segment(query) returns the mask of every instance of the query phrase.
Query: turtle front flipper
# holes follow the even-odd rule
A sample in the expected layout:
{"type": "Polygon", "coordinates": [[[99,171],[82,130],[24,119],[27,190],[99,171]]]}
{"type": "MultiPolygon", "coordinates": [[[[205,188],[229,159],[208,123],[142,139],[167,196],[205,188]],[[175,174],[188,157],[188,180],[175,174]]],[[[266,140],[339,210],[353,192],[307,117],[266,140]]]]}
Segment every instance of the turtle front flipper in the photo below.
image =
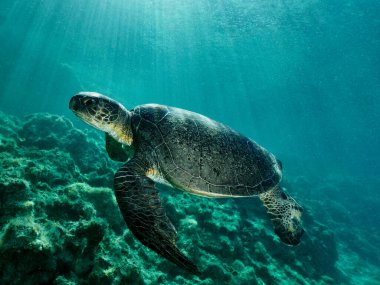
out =
{"type": "Polygon", "coordinates": [[[196,274],[200,273],[197,268],[176,246],[176,239],[177,233],[175,228],[167,216],[163,208],[156,188],[153,180],[144,175],[148,169],[141,161],[134,158],[120,168],[116,174],[114,180],[115,195],[122,214],[127,225],[132,232],[143,244],[180,267],[196,274]]]}
{"type": "Polygon", "coordinates": [[[301,238],[304,232],[301,222],[302,211],[303,212],[302,208],[294,199],[283,192],[281,188],[278,186],[271,190],[263,193],[259,195],[259,196],[267,210],[267,212],[273,224],[275,233],[280,237],[281,241],[289,245],[295,245],[299,244],[301,238]]]}
{"type": "Polygon", "coordinates": [[[124,145],[117,141],[110,135],[107,133],[105,133],[106,149],[108,154],[111,159],[116,161],[125,162],[130,158],[132,151],[132,146],[128,146],[124,145]]]}

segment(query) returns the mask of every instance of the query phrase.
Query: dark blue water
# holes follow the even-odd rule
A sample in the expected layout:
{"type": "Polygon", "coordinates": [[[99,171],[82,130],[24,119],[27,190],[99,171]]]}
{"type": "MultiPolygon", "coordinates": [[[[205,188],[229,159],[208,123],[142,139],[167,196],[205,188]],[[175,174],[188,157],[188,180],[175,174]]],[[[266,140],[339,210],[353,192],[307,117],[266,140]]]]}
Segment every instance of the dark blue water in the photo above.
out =
{"type": "MultiPolygon", "coordinates": [[[[183,1],[163,0],[103,1],[97,0],[37,1],[2,0],[0,4],[0,111],[21,117],[36,112],[46,112],[66,116],[82,129],[87,128],[68,111],[68,101],[76,92],[84,90],[101,92],[119,101],[129,108],[146,103],[158,103],[192,110],[227,124],[258,142],[280,158],[289,181],[304,179],[315,189],[295,189],[301,199],[339,201],[353,220],[346,228],[359,226],[367,230],[380,220],[373,216],[379,206],[380,134],[380,2],[375,0],[355,1],[271,1],[215,0],[183,1]]],[[[378,234],[376,226],[368,235],[363,233],[363,238],[372,244],[380,241],[370,236],[378,234]]],[[[314,209],[320,219],[324,217],[321,209],[314,209]]],[[[365,252],[357,258],[366,260],[365,252]]]]}

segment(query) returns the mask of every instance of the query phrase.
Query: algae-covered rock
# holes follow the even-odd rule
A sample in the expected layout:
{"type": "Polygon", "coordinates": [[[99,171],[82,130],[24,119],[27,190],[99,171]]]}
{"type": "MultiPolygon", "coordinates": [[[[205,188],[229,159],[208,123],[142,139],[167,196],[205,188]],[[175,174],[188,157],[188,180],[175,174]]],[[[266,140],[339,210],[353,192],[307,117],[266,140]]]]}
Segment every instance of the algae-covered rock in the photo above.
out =
{"type": "MultiPolygon", "coordinates": [[[[0,284],[330,284],[342,282],[343,278],[335,264],[340,260],[335,233],[344,234],[333,229],[334,222],[343,223],[350,221],[345,216],[347,209],[338,202],[325,204],[336,209],[335,214],[320,216],[321,201],[305,198],[305,227],[307,231],[299,247],[289,247],[282,244],[274,234],[261,203],[256,199],[209,199],[162,187],[160,194],[168,214],[178,232],[178,246],[204,271],[202,276],[190,275],[142,245],[127,228],[120,213],[112,188],[113,174],[120,165],[111,161],[106,154],[102,136],[92,132],[77,130],[67,118],[49,114],[33,114],[22,120],[0,113],[0,212],[0,284]]],[[[294,185],[309,183],[306,178],[295,181],[294,185]]]]}

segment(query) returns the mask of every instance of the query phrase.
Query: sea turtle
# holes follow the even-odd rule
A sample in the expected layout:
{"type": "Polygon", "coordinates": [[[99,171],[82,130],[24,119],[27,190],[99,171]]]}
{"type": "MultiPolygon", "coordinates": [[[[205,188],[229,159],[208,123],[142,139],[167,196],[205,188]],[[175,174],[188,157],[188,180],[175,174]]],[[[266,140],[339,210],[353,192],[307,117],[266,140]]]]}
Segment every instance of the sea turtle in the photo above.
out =
{"type": "Polygon", "coordinates": [[[112,160],[127,162],[116,172],[114,179],[115,196],[126,224],[135,236],[145,245],[177,265],[194,273],[199,272],[197,267],[176,246],[176,230],[164,211],[156,187],[158,183],[164,183],[176,188],[198,195],[209,197],[236,197],[259,196],[272,220],[275,232],[285,244],[297,245],[304,231],[301,224],[302,209],[295,200],[285,193],[279,184],[282,176],[282,163],[275,156],[252,140],[224,125],[202,115],[190,111],[158,104],[144,104],[128,110],[117,101],[95,92],[81,92],[70,99],[69,107],[77,116],[90,125],[106,133],[106,149],[112,160]]]}

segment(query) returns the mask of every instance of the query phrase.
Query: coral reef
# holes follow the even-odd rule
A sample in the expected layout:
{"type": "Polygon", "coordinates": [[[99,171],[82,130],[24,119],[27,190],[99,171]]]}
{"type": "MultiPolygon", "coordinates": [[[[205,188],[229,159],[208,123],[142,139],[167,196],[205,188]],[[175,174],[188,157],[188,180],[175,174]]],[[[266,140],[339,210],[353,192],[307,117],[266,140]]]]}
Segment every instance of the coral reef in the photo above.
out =
{"type": "MultiPolygon", "coordinates": [[[[274,234],[261,203],[256,198],[215,200],[195,196],[163,187],[161,193],[164,205],[179,234],[178,245],[205,273],[201,276],[194,276],[185,272],[140,244],[127,228],[121,216],[112,189],[113,174],[119,165],[108,158],[104,148],[102,135],[91,131],[85,132],[74,128],[72,123],[63,117],[47,114],[36,114],[20,119],[0,113],[0,229],[0,284],[212,284],[334,284],[348,280],[336,265],[342,261],[336,239],[345,235],[345,231],[331,226],[351,222],[346,207],[336,202],[328,207],[336,209],[332,215],[320,210],[327,205],[314,197],[304,198],[305,209],[305,227],[307,231],[301,244],[296,247],[289,247],[281,243],[274,234]]],[[[307,181],[295,178],[292,184],[296,193],[307,181]]],[[[366,247],[357,246],[358,253],[370,254],[366,247]]],[[[353,231],[349,235],[357,240],[360,235],[353,231]]],[[[374,250],[373,258],[375,263],[379,259],[374,250]]]]}

